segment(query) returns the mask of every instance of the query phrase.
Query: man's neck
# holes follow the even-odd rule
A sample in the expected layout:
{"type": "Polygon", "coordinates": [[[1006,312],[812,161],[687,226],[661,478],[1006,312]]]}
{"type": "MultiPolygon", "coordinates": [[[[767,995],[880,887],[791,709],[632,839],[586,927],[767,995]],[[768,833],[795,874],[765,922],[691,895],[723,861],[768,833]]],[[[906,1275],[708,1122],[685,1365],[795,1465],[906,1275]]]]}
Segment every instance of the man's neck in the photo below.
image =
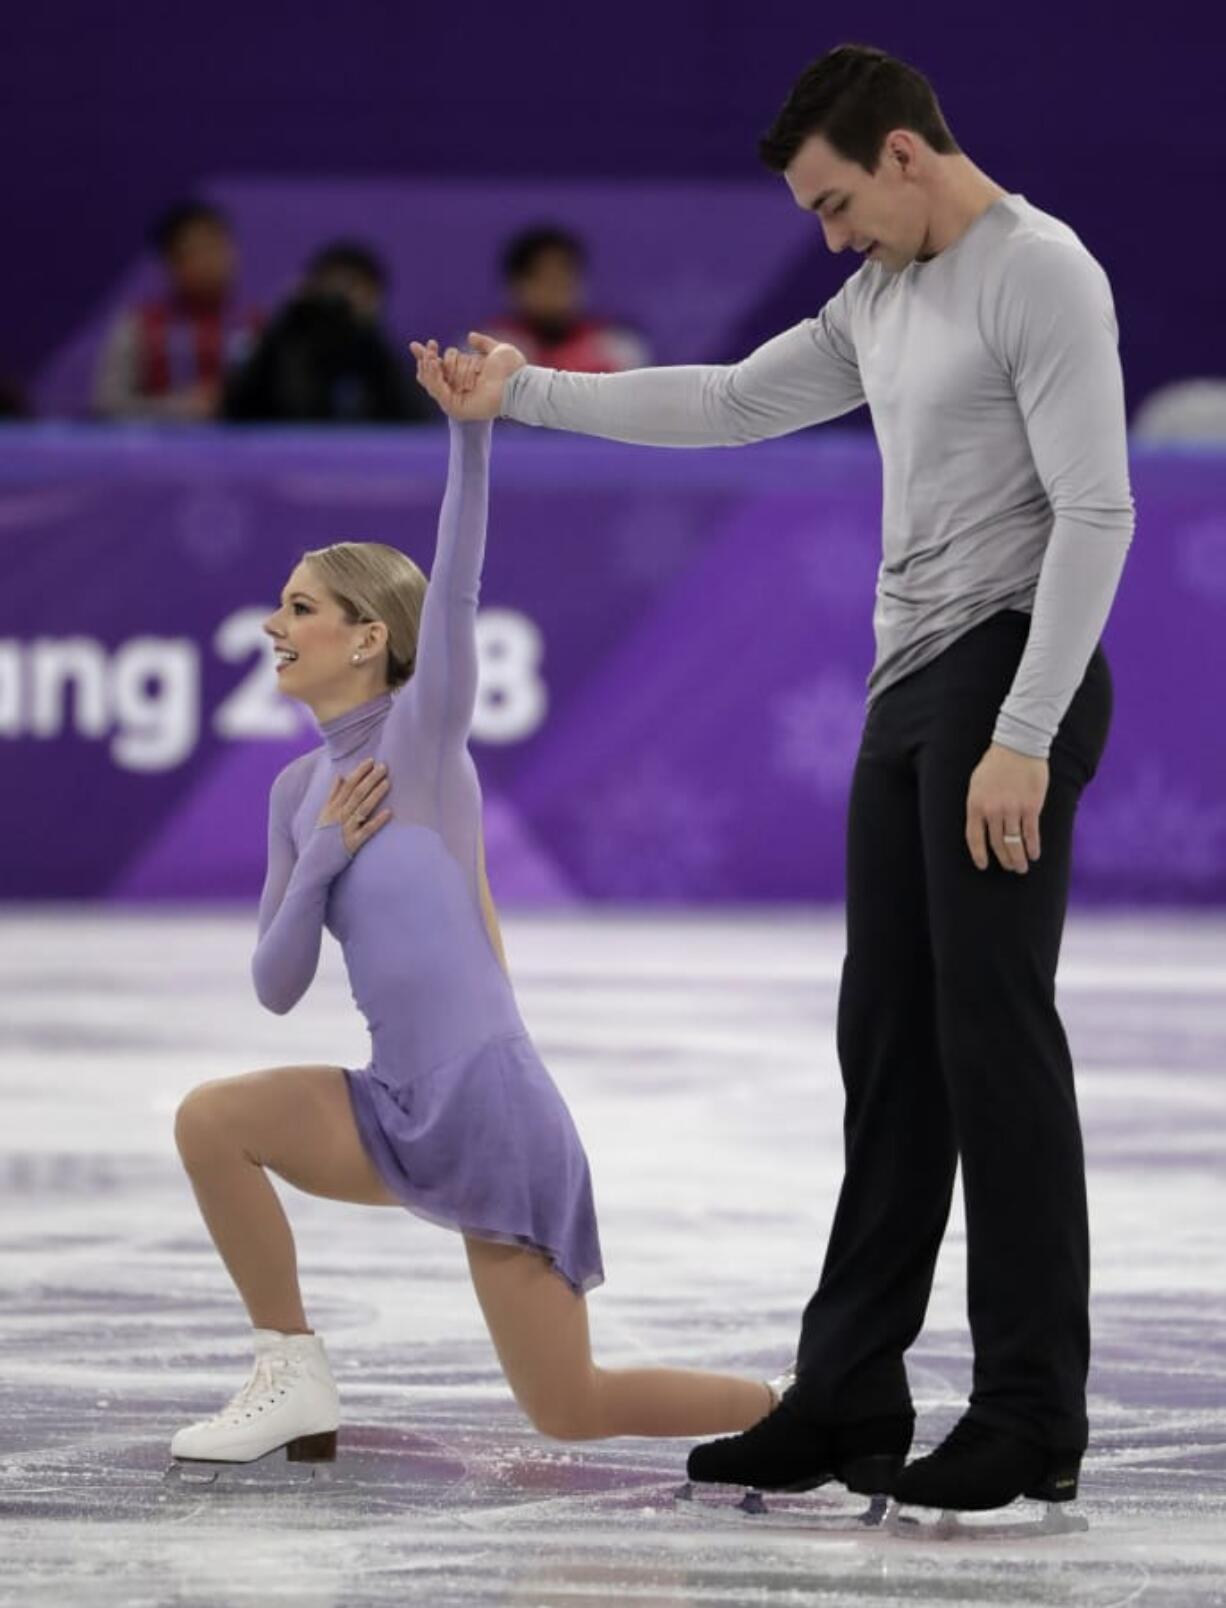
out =
{"type": "Polygon", "coordinates": [[[1009,193],[963,156],[942,158],[935,186],[928,230],[919,260],[926,260],[953,245],[984,212],[1009,193]]]}

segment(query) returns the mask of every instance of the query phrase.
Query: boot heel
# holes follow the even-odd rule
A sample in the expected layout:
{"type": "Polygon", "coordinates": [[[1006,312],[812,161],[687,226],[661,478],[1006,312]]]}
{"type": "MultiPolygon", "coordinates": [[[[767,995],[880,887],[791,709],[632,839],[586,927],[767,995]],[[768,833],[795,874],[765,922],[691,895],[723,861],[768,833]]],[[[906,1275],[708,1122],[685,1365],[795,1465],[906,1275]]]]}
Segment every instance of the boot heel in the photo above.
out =
{"type": "Polygon", "coordinates": [[[294,1462],[330,1462],[336,1460],[338,1432],[332,1431],[303,1436],[289,1442],[286,1447],[287,1460],[294,1462]]]}
{"type": "Polygon", "coordinates": [[[836,1476],[852,1493],[867,1495],[892,1494],[895,1481],[904,1466],[905,1456],[900,1453],[881,1453],[850,1459],[838,1468],[836,1476]]]}
{"type": "Polygon", "coordinates": [[[1040,1482],[1023,1493],[1029,1499],[1054,1503],[1069,1502],[1076,1499],[1078,1489],[1080,1458],[1074,1461],[1062,1463],[1051,1468],[1040,1482]]]}

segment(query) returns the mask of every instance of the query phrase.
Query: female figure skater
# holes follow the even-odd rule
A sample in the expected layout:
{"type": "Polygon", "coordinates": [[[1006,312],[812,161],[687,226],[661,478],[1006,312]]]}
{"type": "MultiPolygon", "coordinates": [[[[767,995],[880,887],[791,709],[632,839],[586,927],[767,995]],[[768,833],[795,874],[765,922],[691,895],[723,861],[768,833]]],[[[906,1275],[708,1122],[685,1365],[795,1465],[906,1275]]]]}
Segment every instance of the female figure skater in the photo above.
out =
{"type": "MultiPolygon", "coordinates": [[[[452,423],[449,470],[430,585],[406,555],[378,544],[342,544],[305,555],[268,622],[282,687],[316,714],[324,744],[283,769],[271,788],[268,868],[252,971],[261,1002],[282,1014],[301,998],[315,975],[324,925],[340,940],[355,1000],[371,1027],[372,1063],[358,1072],[325,1065],[277,1068],[205,1084],[190,1092],[177,1113],[176,1140],[204,1219],[254,1324],[255,1369],[221,1413],[178,1431],[170,1448],[175,1459],[244,1464],[284,1447],[293,1461],[334,1459],[340,1411],[322,1340],[308,1325],[298,1284],[293,1237],[268,1171],[306,1192],[354,1203],[404,1207],[463,1233],[473,1285],[512,1393],[539,1431],[568,1441],[619,1435],[697,1436],[749,1428],[775,1404],[770,1384],[707,1373],[660,1369],[602,1370],[591,1358],[584,1293],[604,1278],[586,1158],[566,1106],[530,1041],[514,1001],[484,871],[478,781],[466,745],[477,685],[475,617],[485,533],[490,423],[452,423]]],[[[418,360],[424,376],[440,363],[433,346],[418,360]]]]}

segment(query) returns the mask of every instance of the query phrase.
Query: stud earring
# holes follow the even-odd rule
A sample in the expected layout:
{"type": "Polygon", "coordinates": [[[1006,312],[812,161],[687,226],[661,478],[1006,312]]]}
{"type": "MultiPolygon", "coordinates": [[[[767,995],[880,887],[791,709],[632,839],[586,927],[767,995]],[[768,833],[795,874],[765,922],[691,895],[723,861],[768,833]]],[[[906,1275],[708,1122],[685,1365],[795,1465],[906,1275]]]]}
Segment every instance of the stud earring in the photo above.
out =
{"type": "Polygon", "coordinates": [[[362,656],[355,652],[352,656],[352,663],[356,665],[362,662],[362,656]]]}

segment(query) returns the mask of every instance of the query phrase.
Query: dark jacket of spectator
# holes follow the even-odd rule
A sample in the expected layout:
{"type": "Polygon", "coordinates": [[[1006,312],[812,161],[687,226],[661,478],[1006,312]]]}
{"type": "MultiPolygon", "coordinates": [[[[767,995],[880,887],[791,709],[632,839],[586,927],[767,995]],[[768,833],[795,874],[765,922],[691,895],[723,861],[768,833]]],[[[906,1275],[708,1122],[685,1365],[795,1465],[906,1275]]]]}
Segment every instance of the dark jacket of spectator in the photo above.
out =
{"type": "Polygon", "coordinates": [[[301,292],[269,323],[250,358],[226,385],[223,415],[233,421],[364,423],[422,422],[437,417],[431,403],[400,360],[378,322],[387,280],[381,263],[368,248],[356,242],[336,242],[320,251],[309,265],[301,292]]]}

